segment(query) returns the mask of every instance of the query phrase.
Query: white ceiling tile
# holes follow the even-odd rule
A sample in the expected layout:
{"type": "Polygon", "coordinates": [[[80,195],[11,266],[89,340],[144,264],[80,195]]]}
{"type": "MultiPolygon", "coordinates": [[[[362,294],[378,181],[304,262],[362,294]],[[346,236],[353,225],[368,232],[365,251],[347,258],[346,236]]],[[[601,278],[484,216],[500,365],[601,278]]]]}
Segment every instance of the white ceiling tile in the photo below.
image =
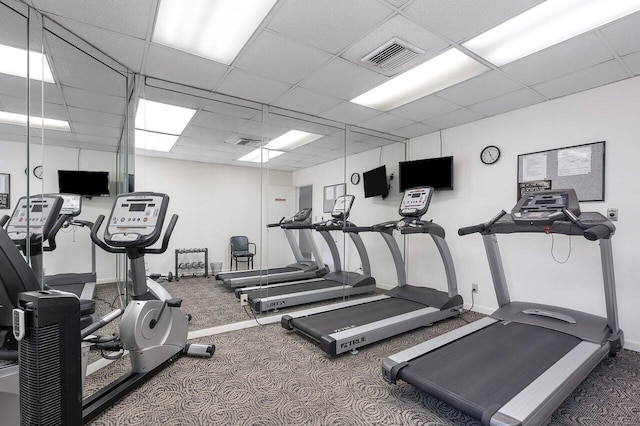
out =
{"type": "Polygon", "coordinates": [[[78,148],[79,146],[80,145],[76,142],[71,140],[64,140],[48,139],[50,140],[46,140],[44,144],[48,146],[54,146],[70,148],[78,148]]]}
{"type": "Polygon", "coordinates": [[[340,55],[346,59],[354,63],[362,66],[366,66],[388,76],[394,75],[413,67],[438,53],[447,47],[449,44],[417,24],[402,16],[396,15],[375,29],[340,55]],[[398,67],[390,70],[386,70],[361,61],[361,59],[391,40],[396,38],[424,51],[413,59],[398,67]]]}
{"type": "Polygon", "coordinates": [[[239,70],[233,70],[228,74],[216,88],[216,91],[238,97],[258,102],[269,104],[286,92],[291,86],[288,84],[269,79],[239,70]]]}
{"type": "Polygon", "coordinates": [[[201,140],[216,141],[223,141],[234,132],[227,130],[215,129],[210,127],[206,127],[198,126],[192,124],[188,126],[182,134],[185,137],[201,140]]]}
{"type": "Polygon", "coordinates": [[[99,136],[91,135],[80,134],[76,134],[76,140],[80,143],[86,143],[96,145],[100,145],[102,144],[110,146],[117,146],[120,140],[117,138],[107,138],[99,136]]]}
{"type": "Polygon", "coordinates": [[[5,124],[0,124],[0,133],[5,134],[10,134],[22,136],[26,137],[26,126],[21,126],[5,124]]]}
{"type": "Polygon", "coordinates": [[[344,152],[345,146],[345,142],[344,138],[332,137],[325,137],[321,139],[313,142],[312,145],[321,147],[329,149],[332,151],[340,151],[344,152]]]}
{"type": "Polygon", "coordinates": [[[105,66],[96,62],[95,66],[84,63],[68,61],[66,58],[53,56],[52,62],[54,77],[60,84],[90,91],[126,97],[126,78],[120,74],[105,66]]]}
{"type": "Polygon", "coordinates": [[[438,92],[438,96],[455,103],[463,106],[467,106],[505,94],[520,89],[521,86],[499,72],[494,70],[485,73],[438,92]]]}
{"type": "Polygon", "coordinates": [[[63,86],[62,89],[66,103],[69,106],[96,111],[123,115],[126,110],[126,99],[122,97],[113,96],[101,93],[93,92],[81,89],[63,86]]]}
{"type": "Polygon", "coordinates": [[[640,53],[636,53],[624,57],[623,59],[626,65],[631,69],[635,76],[640,75],[640,53]]]}
{"type": "Polygon", "coordinates": [[[514,110],[538,103],[545,101],[544,97],[527,89],[520,89],[520,90],[503,95],[492,99],[469,106],[469,109],[487,116],[495,115],[514,110]]]}
{"type": "Polygon", "coordinates": [[[581,91],[586,90],[621,80],[630,77],[622,67],[616,60],[612,60],[581,71],[538,84],[533,86],[533,89],[550,99],[557,98],[581,91]]]}
{"type": "Polygon", "coordinates": [[[437,129],[427,126],[421,123],[415,123],[404,128],[398,129],[394,131],[394,134],[407,138],[412,138],[425,135],[437,131],[437,129]]]}
{"type": "Polygon", "coordinates": [[[436,95],[430,95],[392,110],[391,114],[406,118],[415,121],[422,121],[429,118],[441,115],[445,113],[459,109],[461,106],[441,98],[436,95]]]}
{"type": "Polygon", "coordinates": [[[273,105],[283,108],[315,115],[332,107],[342,102],[340,99],[318,93],[299,87],[294,87],[277,100],[273,105]]]}
{"type": "Polygon", "coordinates": [[[328,160],[333,160],[337,159],[342,158],[345,156],[345,149],[337,149],[329,151],[322,153],[317,154],[315,155],[323,158],[325,158],[328,160]]]}
{"type": "Polygon", "coordinates": [[[72,131],[73,131],[79,134],[84,134],[97,136],[101,136],[107,138],[115,139],[119,139],[122,133],[122,128],[100,126],[100,125],[89,124],[78,122],[72,122],[71,125],[72,131]]]}
{"type": "MultiPolygon", "coordinates": [[[[0,141],[11,142],[15,142],[24,143],[26,140],[26,135],[21,135],[9,133],[3,133],[0,129],[0,141]]],[[[26,153],[25,155],[25,162],[26,160],[26,153]]],[[[19,158],[15,160],[21,160],[19,158]]]]}
{"type": "Polygon", "coordinates": [[[640,51],[640,11],[634,14],[614,22],[600,29],[602,33],[619,55],[623,56],[635,52],[640,51]]]}
{"type": "Polygon", "coordinates": [[[307,144],[296,149],[292,151],[299,154],[310,155],[317,155],[322,153],[326,153],[331,150],[331,148],[325,147],[318,145],[307,144]]]}
{"type": "Polygon", "coordinates": [[[26,97],[21,97],[7,96],[0,94],[0,110],[13,112],[20,113],[26,113],[26,97]]]}
{"type": "Polygon", "coordinates": [[[381,115],[381,112],[363,106],[348,102],[344,102],[332,108],[319,114],[319,116],[333,120],[350,124],[356,124],[365,120],[381,115]]]}
{"type": "Polygon", "coordinates": [[[15,76],[0,73],[0,93],[3,95],[10,96],[16,98],[26,98],[26,89],[27,91],[26,79],[15,76]]]}
{"type": "Polygon", "coordinates": [[[361,142],[352,142],[347,145],[346,151],[347,155],[351,155],[380,148],[378,146],[365,143],[361,142]]]}
{"type": "Polygon", "coordinates": [[[380,23],[392,10],[381,3],[368,0],[325,0],[321,1],[311,0],[288,1],[281,7],[268,25],[270,29],[331,53],[336,54],[358,39],[380,23]]]}
{"type": "Polygon", "coordinates": [[[424,121],[424,124],[431,127],[439,129],[444,129],[453,127],[470,122],[483,118],[485,116],[477,112],[462,108],[458,110],[447,113],[424,121]]]}
{"type": "MultiPolygon", "coordinates": [[[[94,1],[88,6],[86,0],[67,0],[63,1],[53,0],[33,0],[34,7],[53,16],[54,21],[57,15],[113,31],[144,39],[146,34],[150,14],[154,12],[151,8],[155,1],[151,0],[138,0],[134,1],[124,0],[94,1]]],[[[82,37],[82,34],[77,34],[82,37]]]]}
{"type": "Polygon", "coordinates": [[[226,71],[228,67],[219,63],[177,50],[154,43],[150,43],[145,65],[143,71],[145,75],[189,85],[208,90],[211,90],[220,80],[226,71]]]}
{"type": "Polygon", "coordinates": [[[79,122],[89,124],[93,124],[110,127],[118,128],[122,128],[124,123],[124,116],[113,114],[88,110],[74,107],[68,107],[70,119],[75,122],[79,122]]]}
{"type": "Polygon", "coordinates": [[[236,66],[241,69],[270,78],[288,83],[295,84],[328,61],[332,57],[323,52],[295,42],[267,31],[263,31],[237,62],[236,66]]]}
{"type": "Polygon", "coordinates": [[[581,70],[609,60],[613,58],[609,51],[593,32],[581,35],[523,58],[501,68],[504,72],[526,85],[532,85],[581,70]]]}
{"type": "Polygon", "coordinates": [[[108,152],[112,152],[114,153],[118,151],[118,145],[104,144],[79,143],[77,146],[78,148],[97,151],[108,152]]]}
{"type": "Polygon", "coordinates": [[[204,127],[212,129],[228,131],[232,132],[241,129],[249,120],[242,118],[235,117],[204,111],[199,111],[193,118],[190,124],[194,126],[204,127]]]}
{"type": "Polygon", "coordinates": [[[207,100],[204,105],[203,110],[216,113],[232,117],[251,119],[261,115],[262,111],[259,109],[249,107],[215,100],[207,100]]]}
{"type": "Polygon", "coordinates": [[[400,7],[408,2],[410,0],[385,0],[386,2],[395,7],[400,7]]]}
{"type": "Polygon", "coordinates": [[[377,73],[369,70],[363,67],[357,66],[347,61],[337,58],[318,70],[299,85],[311,90],[337,98],[345,100],[349,100],[359,95],[384,82],[387,78],[377,73]]]}
{"type": "Polygon", "coordinates": [[[358,126],[365,128],[376,130],[384,132],[392,132],[393,130],[408,126],[408,125],[412,124],[412,121],[396,116],[386,113],[384,113],[373,118],[362,122],[358,123],[358,126]]]}
{"type": "Polygon", "coordinates": [[[69,19],[58,17],[57,20],[62,26],[68,29],[109,56],[137,73],[141,72],[142,61],[145,47],[144,37],[138,38],[111,31],[69,19]]]}
{"type": "Polygon", "coordinates": [[[543,0],[436,0],[422,1],[418,0],[404,9],[404,13],[411,19],[428,29],[455,42],[461,42],[473,36],[481,33],[523,12],[543,0]]]}
{"type": "Polygon", "coordinates": [[[1,4],[0,5],[0,44],[17,48],[26,49],[27,45],[27,19],[20,14],[1,4]]]}

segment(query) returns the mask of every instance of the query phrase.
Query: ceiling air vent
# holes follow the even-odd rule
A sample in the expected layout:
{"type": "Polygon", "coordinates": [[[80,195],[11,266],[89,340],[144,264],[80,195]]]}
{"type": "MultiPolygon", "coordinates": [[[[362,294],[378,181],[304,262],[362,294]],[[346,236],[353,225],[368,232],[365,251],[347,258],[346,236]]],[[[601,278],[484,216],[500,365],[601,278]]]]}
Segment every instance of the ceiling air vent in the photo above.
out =
{"type": "Polygon", "coordinates": [[[253,139],[248,138],[240,138],[234,142],[235,145],[246,146],[260,146],[262,141],[253,139]]]}
{"type": "Polygon", "coordinates": [[[424,52],[424,51],[401,40],[394,38],[361,59],[362,61],[368,64],[387,70],[392,70],[409,61],[424,52]]]}

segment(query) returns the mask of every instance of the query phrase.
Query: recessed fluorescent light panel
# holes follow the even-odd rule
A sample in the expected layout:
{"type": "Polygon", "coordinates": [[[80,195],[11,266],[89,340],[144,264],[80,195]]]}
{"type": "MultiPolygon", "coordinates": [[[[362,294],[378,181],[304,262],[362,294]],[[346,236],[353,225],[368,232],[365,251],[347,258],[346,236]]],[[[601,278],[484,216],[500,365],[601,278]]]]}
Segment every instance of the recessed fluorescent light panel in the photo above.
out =
{"type": "Polygon", "coordinates": [[[136,148],[147,150],[170,152],[180,136],[174,135],[170,135],[161,133],[144,131],[145,130],[135,129],[135,140],[136,148]]]}
{"type": "Polygon", "coordinates": [[[142,149],[169,152],[173,147],[197,110],[151,101],[142,98],[139,100],[135,122],[136,131],[135,133],[136,147],[142,149]]]}
{"type": "Polygon", "coordinates": [[[297,130],[292,130],[274,139],[267,144],[266,148],[277,150],[289,151],[297,148],[323,137],[324,135],[315,134],[297,130]]]}
{"type": "Polygon", "coordinates": [[[640,10],[640,0],[613,1],[609,0],[548,0],[466,42],[462,45],[497,66],[501,66],[596,28],[640,10]]]}
{"type": "Polygon", "coordinates": [[[155,25],[152,41],[161,44],[225,64],[229,66],[278,0],[161,0],[155,25]]]}
{"type": "Polygon", "coordinates": [[[383,111],[387,111],[431,94],[486,72],[488,68],[455,48],[453,48],[399,75],[350,101],[357,104],[383,111]]]}
{"type": "Polygon", "coordinates": [[[265,163],[269,160],[285,153],[282,151],[278,151],[264,148],[260,149],[260,148],[249,153],[238,159],[238,161],[244,161],[260,163],[265,163]]]}
{"type": "Polygon", "coordinates": [[[184,130],[197,110],[141,99],[140,98],[136,114],[135,125],[137,129],[176,135],[180,135],[184,130]]]}
{"type": "MultiPolygon", "coordinates": [[[[30,127],[70,132],[70,127],[68,121],[31,116],[29,122],[30,127]]],[[[5,124],[24,126],[27,126],[27,115],[0,111],[0,123],[5,124]]]]}
{"type": "MultiPolygon", "coordinates": [[[[4,45],[0,45],[0,57],[3,59],[0,62],[0,73],[7,74],[20,77],[27,78],[27,50],[12,47],[4,45]]],[[[55,83],[47,57],[37,52],[29,51],[29,58],[30,78],[36,80],[52,83],[55,83]]]]}

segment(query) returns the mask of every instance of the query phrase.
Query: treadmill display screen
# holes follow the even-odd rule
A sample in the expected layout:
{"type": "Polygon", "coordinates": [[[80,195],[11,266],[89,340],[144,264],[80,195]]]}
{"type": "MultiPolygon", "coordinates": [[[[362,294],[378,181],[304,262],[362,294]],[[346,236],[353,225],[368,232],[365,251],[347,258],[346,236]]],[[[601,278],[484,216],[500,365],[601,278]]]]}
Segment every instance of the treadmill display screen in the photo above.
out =
{"type": "Polygon", "coordinates": [[[134,204],[132,203],[129,208],[129,211],[136,212],[144,211],[146,207],[146,204],[134,204]]]}

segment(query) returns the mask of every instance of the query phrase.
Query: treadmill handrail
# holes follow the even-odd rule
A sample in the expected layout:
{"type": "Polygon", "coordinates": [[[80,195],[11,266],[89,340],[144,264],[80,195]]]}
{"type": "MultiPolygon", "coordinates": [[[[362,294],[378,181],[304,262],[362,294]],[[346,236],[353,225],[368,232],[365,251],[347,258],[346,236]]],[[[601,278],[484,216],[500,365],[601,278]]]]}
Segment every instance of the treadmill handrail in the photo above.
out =
{"type": "Polygon", "coordinates": [[[276,227],[280,227],[283,222],[285,221],[285,217],[283,216],[278,223],[274,223],[268,224],[265,226],[268,228],[276,227]]]}
{"type": "Polygon", "coordinates": [[[1,219],[0,217],[0,227],[2,227],[3,229],[4,226],[8,221],[10,217],[9,215],[3,215],[1,219]]]}

